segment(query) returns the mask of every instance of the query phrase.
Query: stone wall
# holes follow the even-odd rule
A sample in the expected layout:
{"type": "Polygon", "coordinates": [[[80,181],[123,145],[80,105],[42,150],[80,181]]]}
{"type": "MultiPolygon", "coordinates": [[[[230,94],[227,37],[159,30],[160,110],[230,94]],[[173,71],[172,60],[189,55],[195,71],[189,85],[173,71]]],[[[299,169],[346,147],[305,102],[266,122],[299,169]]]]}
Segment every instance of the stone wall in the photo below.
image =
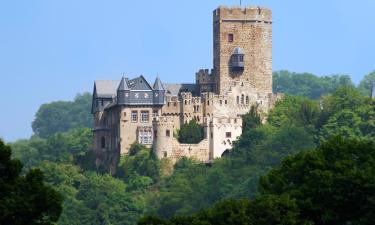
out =
{"type": "Polygon", "coordinates": [[[249,81],[257,91],[265,94],[272,93],[272,17],[271,10],[257,7],[243,8],[234,8],[220,7],[213,11],[213,28],[214,50],[213,54],[214,60],[214,67],[216,83],[216,93],[223,94],[230,89],[230,84],[234,81],[249,81]],[[244,53],[244,69],[242,73],[234,73],[229,66],[230,59],[233,52],[236,47],[240,47],[244,53]],[[229,35],[232,35],[233,39],[229,41],[229,35]]]}

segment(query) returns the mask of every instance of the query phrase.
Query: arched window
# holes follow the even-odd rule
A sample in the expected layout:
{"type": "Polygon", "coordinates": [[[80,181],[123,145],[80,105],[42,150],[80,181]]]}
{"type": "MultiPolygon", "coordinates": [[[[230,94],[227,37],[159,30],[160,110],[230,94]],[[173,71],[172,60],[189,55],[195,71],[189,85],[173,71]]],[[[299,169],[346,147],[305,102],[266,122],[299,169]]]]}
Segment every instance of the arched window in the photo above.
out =
{"type": "Polygon", "coordinates": [[[246,104],[249,104],[249,96],[246,96],[246,104]]]}
{"type": "Polygon", "coordinates": [[[244,95],[242,93],[241,98],[241,104],[244,104],[244,95]]]}
{"type": "Polygon", "coordinates": [[[101,148],[105,148],[106,147],[105,142],[105,137],[103,137],[105,136],[101,137],[101,148]]]}

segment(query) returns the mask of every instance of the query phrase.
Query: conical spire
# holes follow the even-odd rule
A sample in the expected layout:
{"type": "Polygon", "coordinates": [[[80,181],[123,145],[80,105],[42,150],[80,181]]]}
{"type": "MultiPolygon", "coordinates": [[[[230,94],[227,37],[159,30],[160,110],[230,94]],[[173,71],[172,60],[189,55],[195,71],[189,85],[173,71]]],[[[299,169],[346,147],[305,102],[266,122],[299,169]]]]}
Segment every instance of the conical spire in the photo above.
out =
{"type": "Polygon", "coordinates": [[[162,83],[158,75],[157,75],[156,79],[154,83],[153,88],[155,90],[164,90],[163,84],[162,83]]]}
{"type": "Polygon", "coordinates": [[[129,90],[129,87],[124,76],[123,76],[120,83],[118,87],[118,90],[122,91],[125,90],[129,90]]]}

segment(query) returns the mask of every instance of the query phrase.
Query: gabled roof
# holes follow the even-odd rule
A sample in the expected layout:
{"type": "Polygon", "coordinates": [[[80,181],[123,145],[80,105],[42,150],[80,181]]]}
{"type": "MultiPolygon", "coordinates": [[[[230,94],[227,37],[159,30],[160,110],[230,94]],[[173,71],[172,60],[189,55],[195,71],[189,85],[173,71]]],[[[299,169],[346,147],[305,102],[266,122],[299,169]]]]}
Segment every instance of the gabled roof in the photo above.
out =
{"type": "Polygon", "coordinates": [[[143,76],[142,75],[138,77],[130,80],[129,79],[127,83],[128,85],[129,89],[134,90],[152,90],[151,86],[149,84],[143,76]]]}
{"type": "Polygon", "coordinates": [[[194,84],[182,83],[184,84],[164,84],[164,87],[166,91],[166,94],[168,94],[176,96],[181,92],[190,92],[195,93],[196,87],[196,85],[194,84]]]}
{"type": "Polygon", "coordinates": [[[96,95],[98,97],[107,98],[111,98],[117,94],[116,92],[117,88],[119,85],[120,81],[116,80],[96,80],[94,84],[94,95],[96,95]]]}
{"type": "Polygon", "coordinates": [[[164,90],[163,84],[162,83],[159,77],[160,76],[157,76],[153,86],[154,91],[155,90],[164,90]]]}
{"type": "Polygon", "coordinates": [[[122,78],[119,85],[117,90],[121,90],[119,91],[125,90],[129,90],[129,87],[127,82],[128,82],[126,78],[124,77],[122,77],[122,78]]]}

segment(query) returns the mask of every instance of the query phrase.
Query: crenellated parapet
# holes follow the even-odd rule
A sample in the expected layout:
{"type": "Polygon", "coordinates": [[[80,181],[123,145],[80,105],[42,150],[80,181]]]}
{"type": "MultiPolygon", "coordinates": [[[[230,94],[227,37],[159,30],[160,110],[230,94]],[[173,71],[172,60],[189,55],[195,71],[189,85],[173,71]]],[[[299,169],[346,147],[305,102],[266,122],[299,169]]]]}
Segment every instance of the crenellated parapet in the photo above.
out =
{"type": "Polygon", "coordinates": [[[221,20],[231,20],[245,22],[262,23],[271,24],[272,22],[272,12],[270,9],[262,7],[256,7],[252,6],[248,7],[233,7],[221,6],[214,10],[213,17],[214,22],[221,20]]]}
{"type": "Polygon", "coordinates": [[[196,83],[198,90],[199,93],[208,92],[214,92],[215,90],[215,78],[213,68],[210,73],[208,69],[200,69],[196,74],[196,83]]]}

